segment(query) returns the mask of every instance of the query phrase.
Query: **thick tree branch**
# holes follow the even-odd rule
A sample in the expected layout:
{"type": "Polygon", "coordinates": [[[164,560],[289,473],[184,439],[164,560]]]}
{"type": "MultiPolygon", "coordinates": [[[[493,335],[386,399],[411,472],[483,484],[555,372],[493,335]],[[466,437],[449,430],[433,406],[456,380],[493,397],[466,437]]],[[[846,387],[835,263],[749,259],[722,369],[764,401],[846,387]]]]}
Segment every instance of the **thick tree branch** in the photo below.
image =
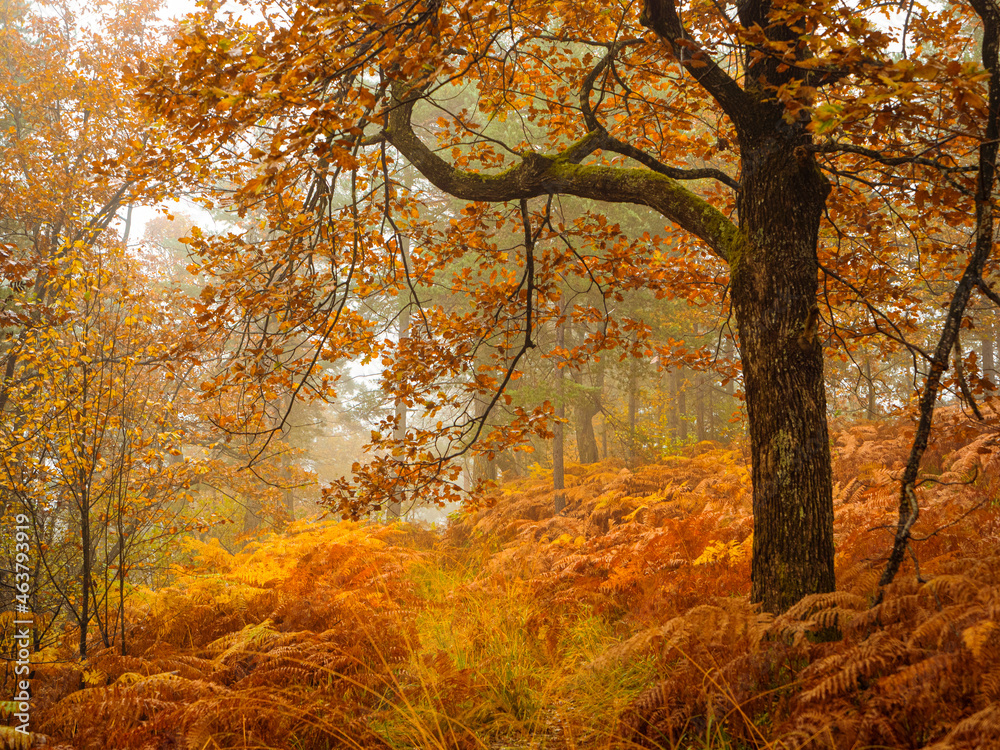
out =
{"type": "Polygon", "coordinates": [[[655,33],[666,43],[674,56],[705,90],[720,105],[739,131],[743,131],[751,127],[755,111],[754,100],[712,58],[707,51],[699,47],[690,37],[680,20],[673,0],[646,0],[640,19],[641,24],[655,33]]]}
{"type": "Polygon", "coordinates": [[[589,133],[557,154],[526,153],[519,163],[498,174],[484,174],[459,170],[440,157],[418,138],[411,126],[412,110],[422,93],[414,88],[400,96],[398,86],[383,135],[424,177],[441,190],[459,199],[489,202],[513,201],[558,193],[605,202],[638,204],[648,206],[705,242],[718,257],[728,262],[734,249],[743,244],[742,234],[729,218],[709,203],[668,176],[649,169],[632,169],[580,164],[582,160],[602,146],[604,135],[599,131],[589,133]]]}

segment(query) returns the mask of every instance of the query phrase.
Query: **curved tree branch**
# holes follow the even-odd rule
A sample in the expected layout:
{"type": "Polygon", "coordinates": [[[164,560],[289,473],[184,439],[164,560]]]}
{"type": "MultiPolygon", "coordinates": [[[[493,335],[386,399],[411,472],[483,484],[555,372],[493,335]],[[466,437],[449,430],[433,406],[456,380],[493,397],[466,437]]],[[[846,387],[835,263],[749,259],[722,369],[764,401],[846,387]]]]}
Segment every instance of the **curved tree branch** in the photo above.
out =
{"type": "Polygon", "coordinates": [[[424,177],[441,190],[460,199],[489,202],[513,201],[557,193],[605,202],[630,203],[648,206],[705,242],[718,257],[728,262],[732,253],[743,244],[743,233],[721,211],[667,175],[648,169],[631,169],[594,165],[581,165],[581,161],[607,143],[607,135],[599,131],[592,131],[557,154],[525,153],[518,164],[498,174],[485,174],[460,170],[444,160],[418,138],[411,125],[413,108],[423,95],[419,88],[404,89],[400,83],[393,88],[393,106],[389,113],[383,135],[424,177]]]}
{"type": "Polygon", "coordinates": [[[674,56],[705,90],[717,102],[734,124],[739,133],[752,127],[756,109],[754,99],[712,59],[708,52],[697,45],[688,34],[679,17],[673,0],[646,0],[640,18],[641,24],[655,33],[666,43],[674,56]]]}
{"type": "MultiPolygon", "coordinates": [[[[913,155],[905,154],[893,157],[886,156],[885,152],[873,149],[866,148],[852,144],[829,141],[824,143],[809,145],[805,147],[809,152],[826,154],[845,153],[850,153],[864,156],[878,163],[888,166],[897,166],[907,164],[913,164],[930,167],[947,174],[954,173],[975,172],[977,168],[973,166],[949,166],[937,160],[923,156],[919,154],[913,155]]],[[[952,140],[954,136],[943,141],[938,142],[935,146],[943,146],[948,140],[952,140]]]]}
{"type": "Polygon", "coordinates": [[[673,167],[664,164],[651,155],[610,135],[598,118],[590,100],[594,85],[611,63],[615,55],[624,48],[641,40],[628,39],[617,42],[610,46],[607,54],[601,58],[584,80],[580,95],[580,106],[588,131],[600,133],[603,138],[600,146],[603,150],[613,152],[632,159],[654,171],[676,180],[705,179],[714,179],[735,190],[739,190],[739,183],[721,170],[714,168],[686,169],[673,167]]]}

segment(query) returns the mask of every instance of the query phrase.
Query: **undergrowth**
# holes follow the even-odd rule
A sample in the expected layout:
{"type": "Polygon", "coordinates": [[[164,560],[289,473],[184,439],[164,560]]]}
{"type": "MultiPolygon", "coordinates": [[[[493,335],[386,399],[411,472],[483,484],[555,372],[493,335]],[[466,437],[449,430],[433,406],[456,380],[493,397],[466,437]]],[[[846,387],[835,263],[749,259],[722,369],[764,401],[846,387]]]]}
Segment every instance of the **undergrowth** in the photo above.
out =
{"type": "Polygon", "coordinates": [[[72,663],[69,632],[63,662],[37,666],[32,728],[65,748],[458,748],[782,748],[926,748],[930,750],[1000,746],[1000,556],[998,552],[1000,434],[949,415],[931,452],[913,550],[915,559],[873,608],[877,577],[890,543],[898,473],[910,441],[905,425],[855,425],[835,432],[837,593],[809,597],[778,618],[762,614],[747,602],[752,527],[748,470],[739,449],[704,443],[632,472],[610,462],[570,469],[566,511],[555,517],[549,479],[544,473],[502,487],[488,507],[466,513],[442,535],[408,527],[303,521],[232,556],[214,542],[192,540],[169,588],[134,596],[125,647],[95,650],[85,664],[72,663]]]}

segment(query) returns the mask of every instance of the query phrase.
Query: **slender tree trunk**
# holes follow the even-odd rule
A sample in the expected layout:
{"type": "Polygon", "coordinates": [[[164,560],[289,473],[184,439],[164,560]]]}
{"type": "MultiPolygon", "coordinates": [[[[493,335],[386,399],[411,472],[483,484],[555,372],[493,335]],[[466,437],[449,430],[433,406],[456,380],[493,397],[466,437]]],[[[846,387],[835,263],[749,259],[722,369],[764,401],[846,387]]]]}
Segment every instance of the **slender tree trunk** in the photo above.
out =
{"type": "MultiPolygon", "coordinates": [[[[283,499],[288,523],[295,520],[294,507],[294,493],[290,487],[286,487],[283,491],[283,499]]],[[[286,473],[286,479],[290,484],[290,466],[288,471],[286,473]]]]}
{"type": "Polygon", "coordinates": [[[598,374],[598,382],[592,389],[585,386],[583,373],[576,372],[573,379],[580,387],[580,394],[573,407],[575,425],[574,426],[579,462],[583,464],[592,464],[599,460],[597,440],[593,424],[593,418],[600,412],[601,392],[603,381],[603,373],[598,374]]]}
{"type": "MultiPolygon", "coordinates": [[[[87,656],[87,645],[88,631],[91,618],[90,603],[90,595],[92,584],[93,559],[95,552],[92,542],[90,482],[93,476],[93,466],[85,470],[82,464],[89,452],[82,442],[85,415],[79,423],[75,424],[79,440],[75,465],[77,491],[80,502],[80,521],[82,564],[81,577],[81,605],[79,613],[79,657],[84,660],[87,656]]],[[[82,395],[81,402],[87,409],[88,401],[89,370],[85,365],[82,369],[82,395]]]]}
{"type": "Polygon", "coordinates": [[[281,454],[280,458],[282,490],[282,502],[284,510],[284,517],[280,519],[279,529],[284,527],[295,520],[295,494],[292,488],[293,476],[291,456],[287,450],[281,454]]]}
{"type": "MultiPolygon", "coordinates": [[[[593,425],[593,419],[600,411],[600,400],[603,387],[603,364],[599,364],[590,371],[597,381],[595,387],[589,387],[584,373],[574,367],[570,374],[577,387],[572,408],[578,459],[581,464],[591,464],[598,460],[597,440],[593,425]]],[[[561,337],[562,342],[559,346],[575,346],[571,321],[565,317],[557,332],[557,340],[561,337]]],[[[560,370],[560,387],[565,388],[562,372],[560,370]]]]}
{"type": "Polygon", "coordinates": [[[631,358],[629,367],[627,413],[628,433],[628,462],[630,466],[634,466],[637,460],[636,440],[638,384],[638,369],[636,360],[631,358]]]}
{"type": "Polygon", "coordinates": [[[867,357],[865,361],[865,370],[864,372],[867,385],[867,410],[868,418],[873,420],[877,418],[877,407],[875,386],[872,373],[871,358],[867,357]]]}
{"type": "Polygon", "coordinates": [[[705,382],[705,403],[707,423],[706,435],[708,439],[717,440],[717,427],[713,396],[714,388],[714,380],[710,377],[706,377],[705,382]]]}
{"type": "Polygon", "coordinates": [[[120,652],[122,656],[127,655],[125,617],[125,579],[126,573],[125,546],[123,536],[123,528],[121,522],[121,515],[119,514],[118,532],[119,532],[118,576],[119,586],[119,611],[118,615],[120,628],[120,652]]]}
{"type": "Polygon", "coordinates": [[[478,455],[474,458],[473,467],[473,477],[474,481],[496,482],[499,477],[498,468],[495,461],[483,455],[478,455]]]}
{"type": "MultiPolygon", "coordinates": [[[[995,345],[995,323],[989,322],[983,326],[981,342],[982,346],[982,370],[984,377],[989,379],[997,385],[995,377],[997,364],[997,359],[995,345]]],[[[991,316],[996,315],[996,311],[990,310],[987,314],[991,316]]]]}
{"type": "Polygon", "coordinates": [[[678,368],[674,374],[674,402],[675,406],[674,419],[676,426],[675,438],[681,443],[686,443],[688,439],[688,423],[686,419],[687,412],[686,399],[686,385],[682,368],[678,368]]]}
{"type": "MultiPolygon", "coordinates": [[[[43,569],[43,559],[41,554],[37,554],[35,560],[32,581],[40,581],[43,569]]],[[[33,628],[33,651],[41,651],[42,643],[43,630],[40,626],[33,628]]],[[[37,613],[41,611],[42,606],[39,596],[39,588],[36,586],[32,588],[31,596],[32,598],[32,612],[37,613]]],[[[36,521],[34,526],[38,543],[42,542],[43,536],[40,532],[45,526],[39,526],[36,521]]],[[[59,604],[56,615],[63,604],[59,604]]],[[[49,625],[56,620],[54,616],[49,625]]],[[[50,538],[45,541],[52,541],[50,538]]],[[[50,534],[44,535],[50,537],[50,534]]]]}
{"type": "MultiPolygon", "coordinates": [[[[498,471],[498,467],[496,461],[484,455],[475,455],[473,462],[473,470],[472,474],[474,483],[483,482],[496,482],[499,476],[498,471]]],[[[480,397],[476,402],[476,418],[482,418],[487,408],[487,401],[480,397]]]]}
{"type": "Polygon", "coordinates": [[[696,379],[695,400],[697,441],[701,442],[707,439],[707,434],[705,397],[706,379],[704,372],[699,372],[696,379]]]}
{"type": "Polygon", "coordinates": [[[666,420],[667,412],[667,400],[665,397],[665,379],[669,376],[665,371],[660,373],[657,385],[657,398],[656,423],[659,430],[669,430],[666,420]]]}
{"type": "Polygon", "coordinates": [[[668,431],[671,439],[675,441],[679,440],[680,426],[679,392],[678,381],[678,370],[673,370],[669,374],[670,402],[668,416],[668,431]]]}
{"type": "MultiPolygon", "coordinates": [[[[398,339],[400,347],[404,347],[409,338],[410,318],[410,294],[401,295],[402,304],[398,314],[398,339]]],[[[393,432],[393,439],[400,445],[405,438],[407,427],[407,408],[403,399],[397,396],[394,403],[395,417],[395,424],[393,432]]],[[[389,504],[387,512],[387,521],[400,520],[402,513],[402,509],[405,499],[401,491],[389,504]]],[[[400,249],[405,273],[409,274],[409,238],[400,236],[400,249]]]]}
{"type": "MultiPolygon", "coordinates": [[[[565,393],[565,374],[563,368],[557,367],[562,358],[557,358],[555,372],[557,401],[555,410],[556,422],[553,429],[554,436],[553,443],[553,487],[555,492],[554,509],[555,513],[561,512],[565,506],[565,496],[563,492],[565,488],[564,445],[565,393]]],[[[556,333],[556,346],[560,349],[565,348],[565,324],[561,318],[565,318],[566,307],[564,302],[562,306],[560,320],[557,324],[556,333]]]]}
{"type": "Polygon", "coordinates": [[[597,440],[593,425],[593,419],[600,411],[599,405],[594,398],[588,396],[580,403],[574,405],[575,429],[580,464],[590,464],[599,461],[597,440]]]}
{"type": "Polygon", "coordinates": [[[247,501],[244,512],[244,521],[242,533],[244,536],[255,533],[259,528],[261,524],[261,514],[263,510],[261,502],[256,496],[253,496],[247,501]]]}
{"type": "Polygon", "coordinates": [[[82,559],[81,604],[79,618],[79,654],[81,659],[85,659],[87,655],[88,626],[91,618],[89,605],[90,600],[92,565],[93,553],[91,547],[91,530],[89,514],[89,493],[84,489],[81,494],[81,531],[82,559]]]}
{"type": "Polygon", "coordinates": [[[747,242],[732,264],[732,297],[738,326],[745,383],[752,459],[754,530],[751,600],[770,612],[781,612],[807,594],[834,590],[832,479],[821,346],[817,335],[818,227],[830,186],[805,148],[810,136],[796,127],[784,129],[772,122],[742,144],[743,168],[740,220],[747,242]]]}

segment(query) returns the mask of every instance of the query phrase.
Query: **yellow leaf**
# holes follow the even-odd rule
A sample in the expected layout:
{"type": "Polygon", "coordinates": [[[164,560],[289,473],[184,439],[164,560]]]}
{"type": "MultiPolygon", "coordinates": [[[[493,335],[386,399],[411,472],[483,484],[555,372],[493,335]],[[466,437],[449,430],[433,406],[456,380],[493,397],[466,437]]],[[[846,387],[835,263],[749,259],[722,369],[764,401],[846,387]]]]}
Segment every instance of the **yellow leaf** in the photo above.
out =
{"type": "Polygon", "coordinates": [[[986,620],[971,626],[965,629],[962,634],[963,641],[965,645],[977,660],[980,659],[985,646],[990,639],[992,633],[998,629],[998,624],[991,620],[986,620]]]}

